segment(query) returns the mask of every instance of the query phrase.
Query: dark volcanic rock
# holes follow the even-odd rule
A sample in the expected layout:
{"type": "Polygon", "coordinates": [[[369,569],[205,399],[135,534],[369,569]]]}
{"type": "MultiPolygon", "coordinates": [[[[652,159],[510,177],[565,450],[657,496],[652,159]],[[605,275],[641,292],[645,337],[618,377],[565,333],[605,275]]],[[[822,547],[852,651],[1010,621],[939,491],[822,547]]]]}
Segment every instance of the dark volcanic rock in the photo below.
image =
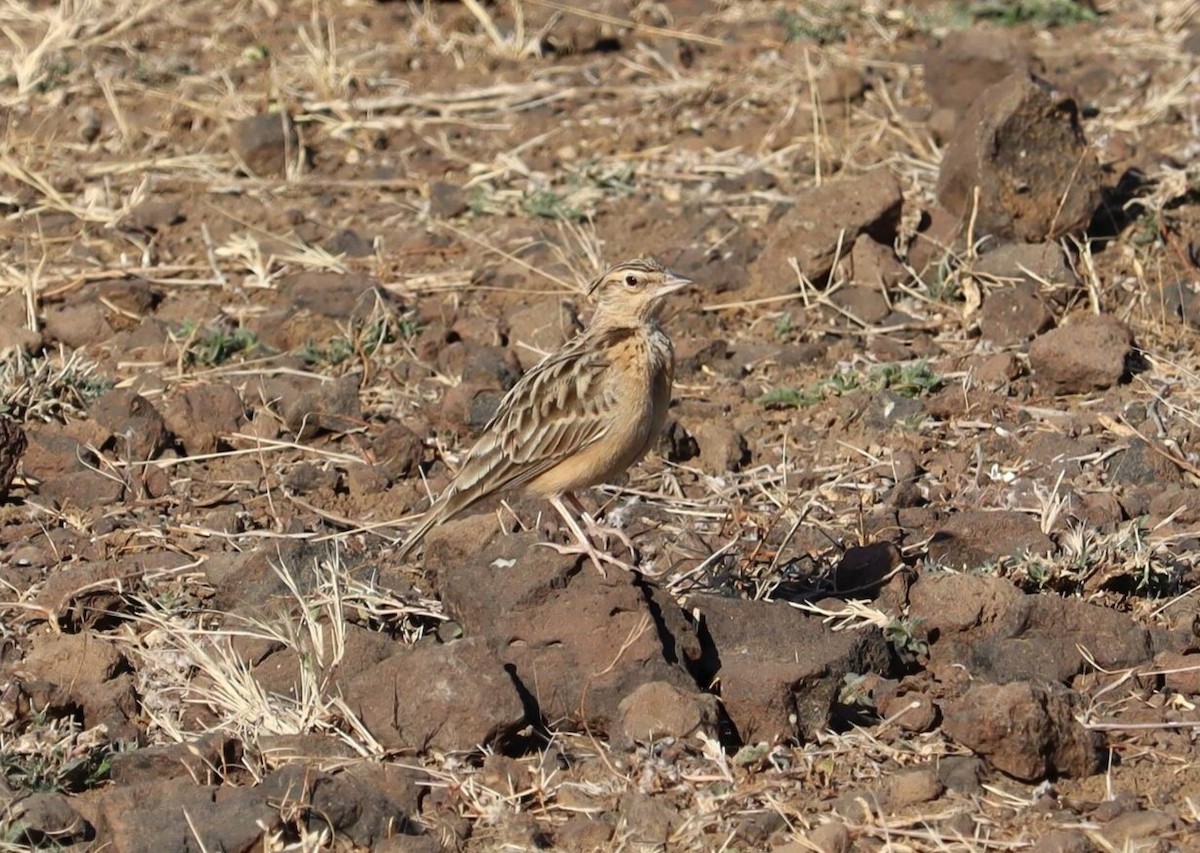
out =
{"type": "Polygon", "coordinates": [[[1029,358],[1035,380],[1058,394],[1076,394],[1106,389],[1118,383],[1128,372],[1128,362],[1133,346],[1133,335],[1124,323],[1109,315],[1089,315],[1080,320],[1041,335],[1030,345],[1029,358]]]}
{"type": "Polygon", "coordinates": [[[1018,73],[996,84],[975,100],[946,149],[938,180],[938,200],[946,209],[966,220],[976,210],[976,233],[1039,242],[1082,231],[1088,225],[1100,202],[1101,176],[1099,165],[1081,133],[1076,107],[1070,100],[1056,99],[1026,75],[1018,73]],[[976,187],[979,191],[978,205],[974,204],[976,187]]]}

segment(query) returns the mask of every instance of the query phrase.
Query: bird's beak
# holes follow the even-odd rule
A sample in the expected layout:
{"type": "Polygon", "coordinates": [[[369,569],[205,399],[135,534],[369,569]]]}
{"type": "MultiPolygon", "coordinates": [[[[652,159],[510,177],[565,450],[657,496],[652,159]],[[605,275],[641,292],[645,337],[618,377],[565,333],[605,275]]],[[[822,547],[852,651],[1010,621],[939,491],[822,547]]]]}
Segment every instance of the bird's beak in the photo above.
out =
{"type": "Polygon", "coordinates": [[[692,284],[692,280],[678,275],[674,273],[668,272],[667,277],[660,288],[659,295],[665,295],[680,290],[692,284]]]}

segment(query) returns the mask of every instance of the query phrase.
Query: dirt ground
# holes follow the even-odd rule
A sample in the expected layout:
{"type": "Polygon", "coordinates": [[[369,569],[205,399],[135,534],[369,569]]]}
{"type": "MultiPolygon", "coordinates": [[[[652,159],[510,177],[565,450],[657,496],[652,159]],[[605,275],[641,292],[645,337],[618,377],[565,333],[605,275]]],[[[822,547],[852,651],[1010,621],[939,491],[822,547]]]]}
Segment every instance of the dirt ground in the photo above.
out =
{"type": "Polygon", "coordinates": [[[923,0],[909,4],[708,0],[377,2],[370,0],[0,0],[0,848],[149,850],[435,850],[1200,851],[1200,597],[1200,5],[1193,0],[923,0]],[[696,281],[667,310],[678,361],[669,426],[648,459],[584,499],[634,540],[639,573],[599,572],[536,543],[565,540],[547,505],[514,494],[433,531],[418,555],[398,561],[397,545],[519,376],[588,321],[585,286],[607,263],[648,255],[696,281]]]}

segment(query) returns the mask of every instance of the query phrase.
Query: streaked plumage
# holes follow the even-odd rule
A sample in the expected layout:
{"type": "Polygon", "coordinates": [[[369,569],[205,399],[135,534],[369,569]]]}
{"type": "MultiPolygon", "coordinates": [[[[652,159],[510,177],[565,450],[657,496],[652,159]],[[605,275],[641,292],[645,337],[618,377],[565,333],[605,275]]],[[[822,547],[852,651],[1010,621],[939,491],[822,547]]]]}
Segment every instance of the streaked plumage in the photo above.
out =
{"type": "Polygon", "coordinates": [[[664,296],[690,283],[651,260],[635,260],[613,266],[593,282],[588,291],[597,303],[590,325],[557,352],[551,354],[526,373],[503,398],[496,413],[466,457],[455,479],[419,522],[399,550],[404,557],[430,528],[498,491],[522,487],[551,501],[599,569],[599,560],[618,562],[595,551],[562,504],[563,496],[576,505],[572,492],[603,482],[621,473],[645,454],[663,426],[669,404],[674,370],[673,347],[659,323],[664,296]]]}

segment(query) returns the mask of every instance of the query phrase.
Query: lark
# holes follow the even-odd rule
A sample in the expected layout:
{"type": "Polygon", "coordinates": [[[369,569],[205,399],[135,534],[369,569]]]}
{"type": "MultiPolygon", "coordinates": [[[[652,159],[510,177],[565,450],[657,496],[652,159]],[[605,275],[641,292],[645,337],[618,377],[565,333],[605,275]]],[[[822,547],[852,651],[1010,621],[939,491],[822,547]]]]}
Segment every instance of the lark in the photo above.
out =
{"type": "Polygon", "coordinates": [[[588,327],[527,372],[503,398],[496,413],[468,453],[455,478],[420,520],[399,549],[402,559],[431,528],[495,493],[522,488],[549,501],[576,539],[576,546],[553,546],[562,553],[584,553],[603,574],[604,562],[629,569],[626,564],[595,547],[567,505],[577,512],[589,534],[614,533],[632,551],[630,541],[618,531],[604,530],[586,513],[574,493],[611,480],[642,458],[659,435],[665,420],[671,396],[674,371],[674,347],[659,321],[668,295],[692,283],[651,259],[639,259],[617,264],[598,277],[587,289],[596,306],[588,327]]]}

